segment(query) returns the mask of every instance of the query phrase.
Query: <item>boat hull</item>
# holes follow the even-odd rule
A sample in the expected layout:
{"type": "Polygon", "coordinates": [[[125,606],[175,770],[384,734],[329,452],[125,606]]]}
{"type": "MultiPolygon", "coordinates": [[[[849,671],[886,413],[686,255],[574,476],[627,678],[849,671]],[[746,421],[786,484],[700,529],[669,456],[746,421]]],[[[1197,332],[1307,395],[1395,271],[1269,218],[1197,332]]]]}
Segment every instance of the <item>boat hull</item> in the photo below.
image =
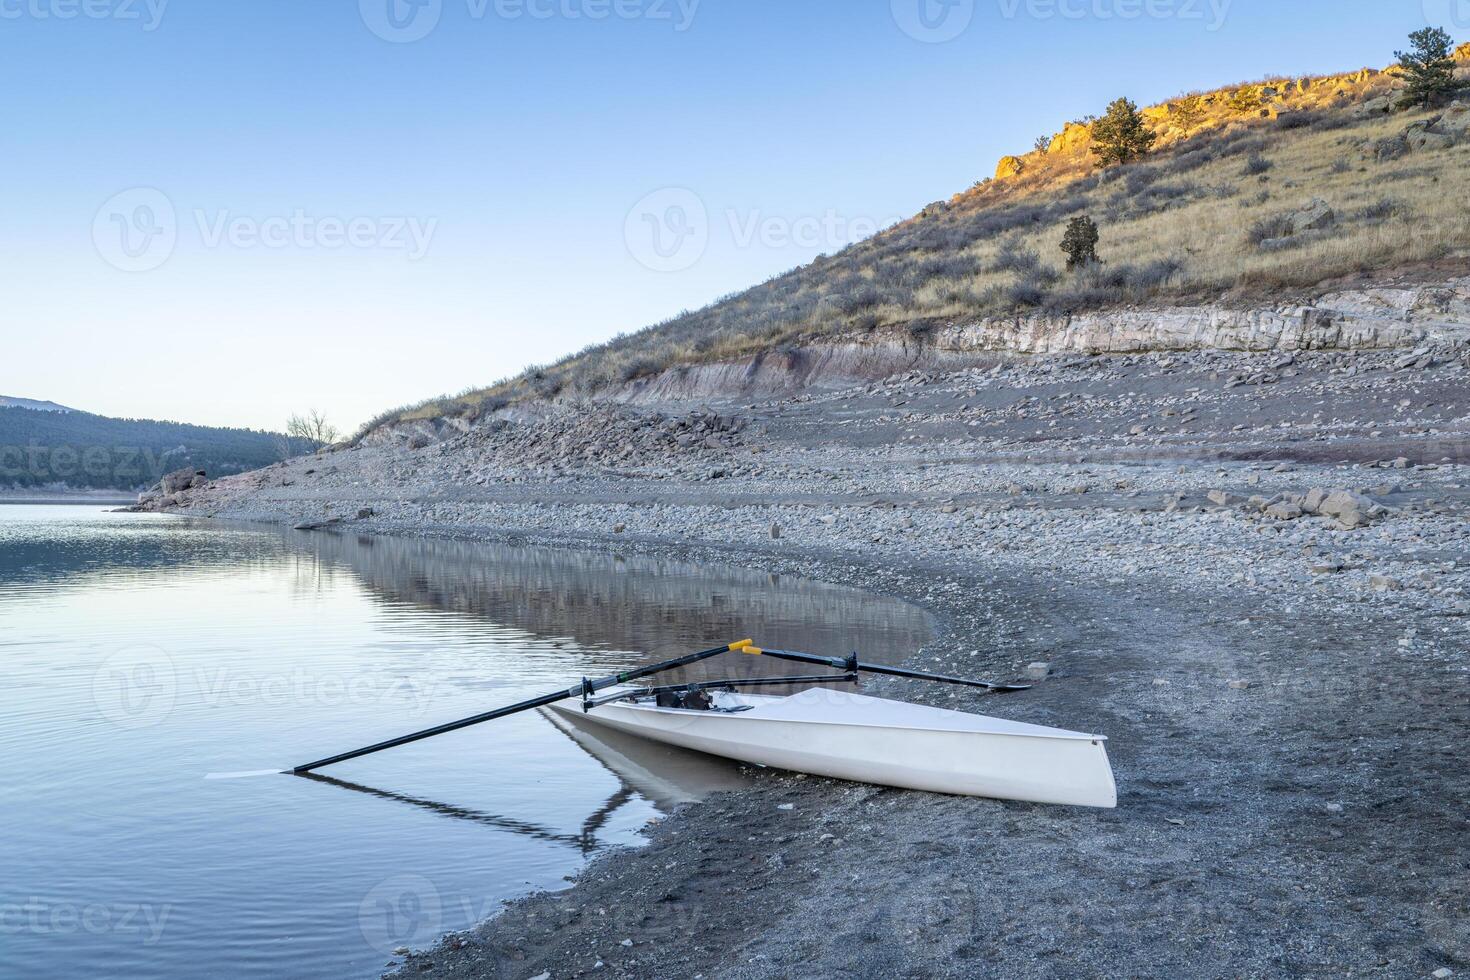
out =
{"type": "MultiPolygon", "coordinates": [[[[688,711],[620,701],[601,706],[584,715],[586,721],[662,742],[754,764],[849,780],[940,793],[1056,804],[1111,808],[1116,806],[1116,789],[1103,738],[833,691],[813,690],[789,697],[725,696],[749,708],[740,712],[688,711]]],[[[551,705],[555,711],[583,716],[580,704],[571,700],[551,705]]]]}

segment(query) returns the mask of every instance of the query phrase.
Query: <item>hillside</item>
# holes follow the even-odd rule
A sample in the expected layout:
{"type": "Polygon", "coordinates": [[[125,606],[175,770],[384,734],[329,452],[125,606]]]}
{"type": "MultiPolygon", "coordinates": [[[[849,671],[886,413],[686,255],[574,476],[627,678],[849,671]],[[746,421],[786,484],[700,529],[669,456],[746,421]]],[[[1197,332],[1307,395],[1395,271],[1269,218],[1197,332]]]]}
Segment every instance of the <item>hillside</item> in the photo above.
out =
{"type": "MultiPolygon", "coordinates": [[[[0,407],[0,487],[31,489],[98,489],[137,490],[157,482],[164,473],[187,467],[206,470],[212,475],[234,474],[268,465],[283,457],[285,436],[246,429],[216,428],[161,421],[111,418],[59,407],[50,411],[19,407],[0,407]]],[[[294,445],[292,451],[306,451],[306,446],[294,445]]]]}
{"type": "MultiPolygon", "coordinates": [[[[1444,111],[1398,111],[1399,72],[1367,69],[1343,75],[1273,79],[1186,96],[1142,110],[1157,143],[1141,162],[1102,170],[1092,152],[1092,121],[1071,122],[1027,153],[1002,158],[995,176],[872,238],[713,304],[486,388],[386,413],[363,429],[403,420],[479,415],[487,408],[529,396],[590,395],[647,379],[673,366],[727,361],[837,338],[895,337],[920,343],[938,328],[1039,318],[1036,330],[1086,312],[1140,306],[1222,304],[1243,307],[1316,295],[1329,284],[1381,280],[1395,273],[1434,282],[1470,250],[1470,214],[1442,203],[1470,197],[1470,106],[1458,103],[1444,111]],[[1069,274],[1058,246],[1070,217],[1090,215],[1101,228],[1100,264],[1069,274]]],[[[1470,78],[1469,43],[1456,52],[1460,78],[1470,78]]]]}

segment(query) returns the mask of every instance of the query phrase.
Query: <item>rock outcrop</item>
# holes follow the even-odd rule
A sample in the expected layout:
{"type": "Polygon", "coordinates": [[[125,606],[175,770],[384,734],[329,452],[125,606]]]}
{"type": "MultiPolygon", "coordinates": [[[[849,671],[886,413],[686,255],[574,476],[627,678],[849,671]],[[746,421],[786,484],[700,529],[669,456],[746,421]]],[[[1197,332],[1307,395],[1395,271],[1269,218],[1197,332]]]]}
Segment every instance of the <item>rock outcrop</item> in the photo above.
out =
{"type": "Polygon", "coordinates": [[[1412,363],[1423,359],[1426,348],[1470,346],[1470,282],[1469,278],[1434,286],[1368,288],[1333,292],[1309,304],[1237,308],[1219,305],[1128,309],[1074,315],[1035,315],[984,319],[939,326],[922,339],[903,332],[842,338],[803,347],[727,361],[675,367],[606,392],[602,397],[642,405],[749,394],[771,394],[882,377],[910,369],[954,369],[1016,355],[1133,354],[1154,351],[1207,351],[1262,352],[1404,350],[1412,363]]]}
{"type": "Polygon", "coordinates": [[[1126,310],[1067,316],[1031,316],[986,319],[937,331],[936,344],[944,349],[1025,353],[1126,353],[1153,350],[1211,349],[1249,351],[1348,349],[1380,349],[1417,346],[1425,343],[1458,345],[1470,343],[1470,278],[1437,288],[1373,288],[1332,293],[1309,305],[1240,309],[1212,306],[1126,310]]]}
{"type": "Polygon", "coordinates": [[[996,173],[996,179],[1003,179],[1019,175],[1025,168],[1021,158],[1014,156],[1005,156],[998,162],[996,173]]]}
{"type": "Polygon", "coordinates": [[[1401,133],[1381,139],[1364,139],[1357,142],[1356,147],[1360,156],[1380,163],[1398,159],[1412,153],[1447,149],[1465,141],[1470,132],[1470,104],[1457,100],[1439,114],[1410,124],[1401,133]]]}
{"type": "MultiPolygon", "coordinates": [[[[1369,69],[1329,76],[1309,76],[1227,88],[1139,110],[1156,138],[1155,149],[1162,149],[1205,130],[1222,129],[1261,120],[1275,120],[1295,114],[1355,105],[1354,112],[1361,117],[1388,113],[1399,107],[1401,87],[1396,68],[1384,70],[1369,69]],[[1187,100],[1189,111],[1180,111],[1187,100]]],[[[996,169],[996,180],[1013,179],[1036,170],[1045,170],[1039,165],[1053,158],[1078,158],[1086,154],[1093,140],[1091,120],[1068,123],[1044,149],[1020,155],[1008,155],[1001,159],[996,169]]],[[[1470,68],[1470,57],[1463,46],[1455,57],[1470,68]]]]}
{"type": "Polygon", "coordinates": [[[124,509],[135,511],[151,511],[177,506],[188,491],[206,486],[209,482],[206,471],[193,468],[183,468],[164,475],[155,486],[139,494],[136,504],[124,509]]]}
{"type": "Polygon", "coordinates": [[[172,472],[162,477],[158,486],[159,491],[165,495],[173,493],[203,485],[207,480],[207,475],[205,471],[192,468],[184,468],[172,472]]]}

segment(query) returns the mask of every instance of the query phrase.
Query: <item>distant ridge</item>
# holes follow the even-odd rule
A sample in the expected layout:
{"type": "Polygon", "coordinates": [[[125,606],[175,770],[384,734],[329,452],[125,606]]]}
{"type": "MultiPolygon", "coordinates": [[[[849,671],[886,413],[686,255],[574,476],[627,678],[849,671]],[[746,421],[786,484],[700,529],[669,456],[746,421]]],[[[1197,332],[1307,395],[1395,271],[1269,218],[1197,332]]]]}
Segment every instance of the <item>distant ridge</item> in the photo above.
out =
{"type": "Polygon", "coordinates": [[[45,401],[16,397],[0,395],[0,408],[21,408],[39,411],[56,412],[73,412],[77,410],[50,401],[45,401]]]}
{"type": "Polygon", "coordinates": [[[243,429],[219,428],[156,420],[107,418],[50,402],[0,396],[0,488],[57,491],[96,490],[141,490],[158,482],[163,475],[181,469],[204,470],[213,478],[260,468],[287,457],[312,451],[312,444],[276,433],[243,429]]]}

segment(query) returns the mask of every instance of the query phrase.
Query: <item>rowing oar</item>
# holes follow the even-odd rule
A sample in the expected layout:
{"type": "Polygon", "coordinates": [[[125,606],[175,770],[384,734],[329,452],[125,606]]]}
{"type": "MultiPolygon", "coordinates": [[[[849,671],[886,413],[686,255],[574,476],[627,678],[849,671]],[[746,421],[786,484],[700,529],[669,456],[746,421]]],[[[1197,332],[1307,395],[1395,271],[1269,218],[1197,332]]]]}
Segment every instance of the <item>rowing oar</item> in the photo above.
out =
{"type": "Polygon", "coordinates": [[[741,648],[741,652],[753,655],[761,655],[804,664],[827,666],[841,671],[857,671],[979,688],[1004,693],[1029,689],[1033,685],[1019,684],[1004,684],[956,677],[859,661],[855,653],[847,658],[835,658],[790,651],[759,648],[750,643],[741,648]]]}
{"type": "Polygon", "coordinates": [[[699,662],[724,653],[748,648],[752,641],[747,639],[660,663],[613,675],[597,680],[585,679],[572,687],[471,717],[292,768],[289,773],[300,775],[328,766],[438,735],[458,730],[551,704],[564,699],[589,696],[603,689],[699,662]]]}

